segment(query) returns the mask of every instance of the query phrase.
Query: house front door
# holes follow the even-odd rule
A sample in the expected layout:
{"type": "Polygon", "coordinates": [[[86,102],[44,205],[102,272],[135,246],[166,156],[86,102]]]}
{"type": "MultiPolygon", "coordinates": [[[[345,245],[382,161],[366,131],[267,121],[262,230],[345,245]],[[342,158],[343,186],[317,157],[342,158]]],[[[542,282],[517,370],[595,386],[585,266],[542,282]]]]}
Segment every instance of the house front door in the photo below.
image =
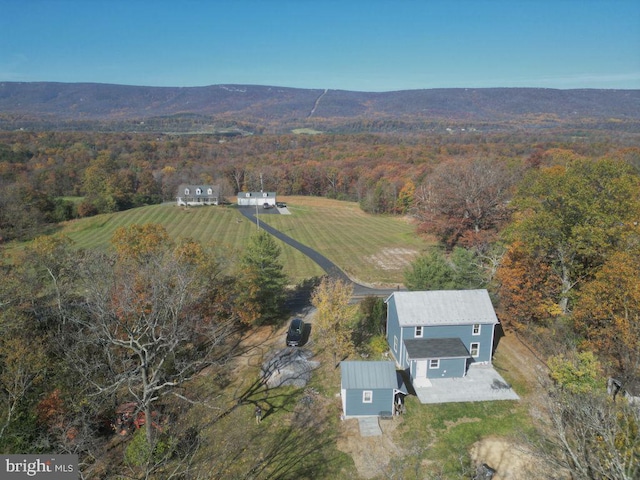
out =
{"type": "Polygon", "coordinates": [[[421,387],[427,387],[431,385],[431,384],[427,378],[427,360],[417,360],[415,366],[415,373],[413,381],[414,387],[420,388],[421,387]]]}

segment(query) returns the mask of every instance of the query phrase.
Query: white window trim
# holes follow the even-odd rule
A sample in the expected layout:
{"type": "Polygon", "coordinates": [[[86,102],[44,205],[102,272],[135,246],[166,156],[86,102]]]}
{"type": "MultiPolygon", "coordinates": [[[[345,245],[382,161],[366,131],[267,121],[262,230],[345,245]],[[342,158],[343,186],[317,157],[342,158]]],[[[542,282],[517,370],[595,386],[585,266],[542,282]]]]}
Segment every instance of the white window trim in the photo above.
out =
{"type": "Polygon", "coordinates": [[[478,342],[472,342],[470,345],[470,352],[473,358],[475,358],[479,357],[480,349],[480,343],[478,342]],[[473,353],[474,348],[472,346],[477,345],[476,352],[476,353],[474,356],[473,353]]]}
{"type": "Polygon", "coordinates": [[[397,352],[398,350],[398,340],[397,336],[394,335],[394,339],[393,343],[394,347],[394,352],[397,352]]]}
{"type": "Polygon", "coordinates": [[[429,362],[429,369],[439,369],[440,367],[440,359],[430,359],[429,362]]]}
{"type": "Polygon", "coordinates": [[[190,192],[189,188],[185,188],[185,195],[189,195],[190,193],[190,192]]]}
{"type": "Polygon", "coordinates": [[[212,189],[210,187],[207,191],[208,195],[212,195],[213,193],[212,189]]]}
{"type": "Polygon", "coordinates": [[[415,338],[422,338],[423,336],[423,332],[424,330],[422,326],[416,326],[415,329],[414,334],[415,338]]]}
{"type": "Polygon", "coordinates": [[[363,393],[362,402],[365,403],[372,403],[373,401],[373,391],[371,390],[364,390],[363,393]]]}
{"type": "Polygon", "coordinates": [[[477,336],[481,334],[481,324],[474,324],[472,327],[472,334],[473,336],[477,336]],[[476,330],[476,326],[477,328],[477,333],[476,330]]]}

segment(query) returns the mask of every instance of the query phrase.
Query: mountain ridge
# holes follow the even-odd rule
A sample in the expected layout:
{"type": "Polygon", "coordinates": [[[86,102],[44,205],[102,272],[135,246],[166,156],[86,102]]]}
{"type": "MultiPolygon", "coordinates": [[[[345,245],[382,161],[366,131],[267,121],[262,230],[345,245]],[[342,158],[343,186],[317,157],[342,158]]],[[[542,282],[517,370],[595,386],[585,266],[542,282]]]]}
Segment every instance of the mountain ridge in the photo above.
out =
{"type": "Polygon", "coordinates": [[[26,82],[0,82],[0,116],[44,121],[83,122],[117,122],[192,115],[206,117],[210,120],[269,124],[274,128],[312,121],[342,123],[357,120],[384,120],[405,122],[446,121],[471,122],[511,122],[521,120],[532,122],[570,122],[588,119],[640,122],[640,90],[571,89],[567,90],[540,88],[446,88],[381,92],[363,92],[327,89],[307,89],[275,86],[222,84],[199,87],[152,87],[95,83],[26,82]]]}

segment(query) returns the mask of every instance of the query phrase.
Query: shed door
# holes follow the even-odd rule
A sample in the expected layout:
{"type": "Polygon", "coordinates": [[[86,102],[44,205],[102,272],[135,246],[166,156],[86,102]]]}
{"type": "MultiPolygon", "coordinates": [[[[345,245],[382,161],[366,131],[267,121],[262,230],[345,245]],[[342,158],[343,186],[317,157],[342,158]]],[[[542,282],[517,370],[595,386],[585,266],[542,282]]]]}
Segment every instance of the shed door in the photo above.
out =
{"type": "Polygon", "coordinates": [[[416,361],[416,373],[415,375],[416,379],[421,378],[426,378],[427,376],[427,361],[425,360],[418,360],[420,361],[416,361]]]}

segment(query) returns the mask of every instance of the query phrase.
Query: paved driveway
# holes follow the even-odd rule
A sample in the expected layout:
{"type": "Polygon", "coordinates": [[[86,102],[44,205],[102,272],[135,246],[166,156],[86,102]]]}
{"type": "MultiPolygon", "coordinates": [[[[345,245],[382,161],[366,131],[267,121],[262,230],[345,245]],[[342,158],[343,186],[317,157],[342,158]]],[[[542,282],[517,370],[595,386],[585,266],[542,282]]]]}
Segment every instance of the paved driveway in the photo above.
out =
{"type": "MultiPolygon", "coordinates": [[[[323,269],[329,277],[341,280],[348,283],[352,283],[354,288],[354,297],[363,297],[368,295],[384,297],[388,296],[395,290],[391,289],[376,289],[364,286],[351,281],[351,280],[341,269],[327,258],[318,252],[288,236],[267,224],[260,222],[260,228],[306,255],[323,269]]],[[[255,207],[240,207],[239,210],[249,221],[256,224],[255,207]]],[[[274,208],[258,213],[279,214],[278,210],[274,208]]]]}

